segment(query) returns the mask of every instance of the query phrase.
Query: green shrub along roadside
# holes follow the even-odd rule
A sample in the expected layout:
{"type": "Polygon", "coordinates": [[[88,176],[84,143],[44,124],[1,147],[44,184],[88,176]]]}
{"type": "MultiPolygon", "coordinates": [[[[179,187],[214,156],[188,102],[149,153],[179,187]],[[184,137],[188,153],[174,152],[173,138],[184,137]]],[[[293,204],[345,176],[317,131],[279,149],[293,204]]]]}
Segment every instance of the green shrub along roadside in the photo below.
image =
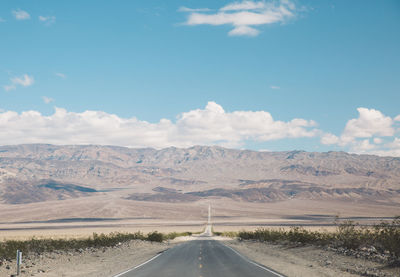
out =
{"type": "Polygon", "coordinates": [[[16,240],[8,240],[0,243],[0,260],[5,259],[15,259],[16,251],[19,250],[26,254],[34,253],[41,254],[39,253],[49,252],[57,250],[76,250],[90,248],[110,247],[125,242],[132,240],[142,240],[154,242],[162,242],[165,240],[173,239],[179,236],[187,236],[191,235],[191,232],[174,233],[164,234],[155,231],[145,235],[141,232],[131,233],[121,233],[117,232],[108,234],[99,234],[93,233],[93,235],[88,238],[76,239],[39,239],[33,238],[29,240],[22,241],[16,240]]]}
{"type": "Polygon", "coordinates": [[[261,228],[254,231],[242,231],[237,233],[237,237],[244,240],[253,240],[271,242],[288,242],[319,245],[329,245],[337,248],[342,247],[348,249],[356,250],[365,247],[374,247],[378,253],[388,253],[392,256],[392,261],[398,263],[400,259],[400,218],[396,217],[394,220],[388,223],[382,223],[369,226],[362,226],[351,221],[347,221],[340,223],[336,223],[336,231],[332,232],[326,232],[310,231],[300,227],[293,227],[289,230],[261,228]]]}

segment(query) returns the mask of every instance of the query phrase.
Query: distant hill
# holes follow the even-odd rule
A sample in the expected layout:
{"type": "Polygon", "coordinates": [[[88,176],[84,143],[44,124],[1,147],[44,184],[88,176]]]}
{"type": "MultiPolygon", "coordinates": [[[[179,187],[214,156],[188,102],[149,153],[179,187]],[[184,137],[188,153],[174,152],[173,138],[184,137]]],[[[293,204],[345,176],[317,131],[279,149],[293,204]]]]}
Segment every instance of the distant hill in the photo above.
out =
{"type": "Polygon", "coordinates": [[[182,202],[211,197],[223,197],[252,202],[269,202],[295,198],[308,199],[346,199],[376,201],[391,201],[400,195],[400,158],[350,154],[343,152],[330,152],[322,153],[298,151],[280,152],[261,152],[246,150],[236,150],[213,146],[196,146],[184,149],[172,147],[159,150],[149,148],[135,149],[121,147],[92,145],[86,146],[61,146],[40,144],[0,146],[0,201],[4,203],[15,204],[81,197],[101,194],[108,195],[115,191],[126,191],[121,197],[138,201],[182,202]]]}

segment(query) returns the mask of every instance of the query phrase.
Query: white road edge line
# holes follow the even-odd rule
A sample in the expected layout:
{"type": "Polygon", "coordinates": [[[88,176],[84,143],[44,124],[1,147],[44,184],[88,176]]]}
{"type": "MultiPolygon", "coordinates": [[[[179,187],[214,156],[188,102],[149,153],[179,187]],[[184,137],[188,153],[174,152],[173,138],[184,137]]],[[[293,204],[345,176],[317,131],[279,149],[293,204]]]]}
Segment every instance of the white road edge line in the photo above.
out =
{"type": "Polygon", "coordinates": [[[234,249],[226,245],[221,243],[223,245],[231,250],[248,262],[258,267],[275,275],[279,277],[285,277],[285,276],[278,273],[261,265],[250,260],[244,256],[234,249]]]}
{"type": "Polygon", "coordinates": [[[142,266],[150,262],[158,257],[164,253],[163,251],[162,253],[160,253],[148,260],[143,263],[136,266],[130,269],[116,275],[112,276],[113,277],[119,277],[129,272],[141,267],[142,266]]]}

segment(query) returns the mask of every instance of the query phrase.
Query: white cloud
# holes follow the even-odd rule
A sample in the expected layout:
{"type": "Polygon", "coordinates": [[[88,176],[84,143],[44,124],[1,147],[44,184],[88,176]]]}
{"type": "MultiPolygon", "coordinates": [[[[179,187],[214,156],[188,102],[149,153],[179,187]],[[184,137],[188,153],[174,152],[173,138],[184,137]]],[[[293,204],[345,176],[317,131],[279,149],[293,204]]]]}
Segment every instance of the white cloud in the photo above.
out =
{"type": "Polygon", "coordinates": [[[263,25],[282,22],[282,23],[295,16],[296,8],[292,2],[282,0],[278,2],[250,1],[237,2],[229,4],[221,8],[215,13],[202,13],[198,11],[194,11],[190,13],[186,22],[187,25],[199,25],[203,24],[210,25],[231,25],[233,28],[228,34],[232,36],[256,36],[260,33],[254,26],[263,25]]]}
{"type": "Polygon", "coordinates": [[[220,145],[232,147],[242,146],[247,141],[265,141],[289,138],[314,137],[317,133],[316,122],[302,119],[294,119],[287,122],[274,120],[268,111],[243,111],[225,112],[223,108],[214,102],[209,102],[205,108],[188,111],[180,114],[174,123],[167,119],[162,119],[156,123],[151,123],[134,118],[123,118],[100,111],[87,111],[80,113],[70,112],[57,107],[53,115],[46,116],[36,111],[29,111],[18,113],[11,111],[0,113],[0,141],[0,145],[26,143],[80,144],[90,144],[115,145],[135,147],[152,147],[159,148],[171,146],[184,147],[195,145],[220,145]]]}
{"type": "Polygon", "coordinates": [[[370,138],[376,135],[379,136],[393,136],[395,131],[393,127],[393,120],[389,117],[383,115],[380,111],[373,109],[362,108],[358,108],[359,116],[358,118],[349,120],[346,125],[343,133],[341,137],[342,142],[346,144],[351,142],[357,138],[370,138]]]}
{"type": "Polygon", "coordinates": [[[6,22],[6,20],[0,17],[0,24],[2,22],[6,22]]]}
{"type": "Polygon", "coordinates": [[[329,133],[324,133],[321,137],[321,143],[325,145],[329,145],[338,144],[340,140],[336,135],[329,133]]]}
{"type": "Polygon", "coordinates": [[[371,150],[376,149],[376,145],[370,143],[369,139],[362,139],[364,140],[357,141],[353,144],[352,148],[352,152],[361,153],[369,153],[371,150]]]}
{"type": "Polygon", "coordinates": [[[47,25],[51,25],[51,24],[55,23],[56,19],[56,17],[54,16],[40,16],[38,17],[39,21],[43,22],[47,25]]]}
{"type": "Polygon", "coordinates": [[[58,72],[56,73],[55,74],[55,75],[61,78],[65,79],[66,77],[66,75],[62,73],[58,72]]]}
{"type": "Polygon", "coordinates": [[[25,20],[30,19],[30,16],[28,12],[18,9],[19,10],[13,10],[12,13],[17,20],[25,20]]]}
{"type": "Polygon", "coordinates": [[[256,29],[248,26],[238,26],[236,27],[228,33],[231,36],[257,36],[259,33],[260,32],[256,29]]]}
{"type": "Polygon", "coordinates": [[[18,77],[14,77],[10,79],[11,84],[3,86],[3,88],[7,91],[15,90],[16,89],[18,85],[25,87],[27,87],[33,85],[34,81],[34,80],[33,76],[30,76],[26,74],[22,75],[24,76],[18,77]]]}
{"type": "Polygon", "coordinates": [[[386,144],[382,146],[376,147],[371,151],[369,151],[366,153],[382,156],[389,156],[400,157],[400,138],[397,138],[395,137],[392,142],[386,144]]]}
{"type": "Polygon", "coordinates": [[[44,102],[44,103],[48,104],[55,101],[54,100],[54,99],[49,97],[43,96],[42,98],[44,102]]]}
{"type": "Polygon", "coordinates": [[[178,12],[207,12],[212,11],[212,9],[206,8],[197,8],[195,9],[182,6],[178,10],[178,12]]]}
{"type": "Polygon", "coordinates": [[[395,117],[394,120],[396,121],[400,121],[400,115],[399,115],[395,117]]]}
{"type": "Polygon", "coordinates": [[[265,9],[267,6],[268,5],[264,2],[242,1],[244,2],[236,2],[229,4],[225,6],[220,9],[222,11],[228,11],[247,10],[256,10],[265,9]]]}
{"type": "Polygon", "coordinates": [[[3,87],[5,91],[9,91],[17,89],[15,88],[17,87],[13,84],[9,84],[11,85],[4,85],[3,87]]]}
{"type": "Polygon", "coordinates": [[[30,86],[34,83],[34,79],[33,77],[26,74],[24,74],[21,78],[17,77],[15,77],[11,79],[12,83],[26,87],[26,86],[30,86]]]}
{"type": "Polygon", "coordinates": [[[400,138],[394,138],[394,140],[390,143],[386,145],[390,147],[392,148],[395,148],[399,150],[400,150],[400,138]]]}
{"type": "Polygon", "coordinates": [[[280,87],[279,86],[271,85],[270,88],[273,89],[280,89],[280,87]]]}
{"type": "Polygon", "coordinates": [[[397,142],[397,138],[394,138],[394,142],[384,144],[382,137],[389,138],[394,136],[396,132],[394,125],[399,118],[399,115],[393,119],[379,111],[374,109],[358,108],[359,116],[348,121],[342,133],[339,137],[330,133],[324,133],[321,137],[321,143],[327,145],[338,145],[344,147],[348,147],[349,151],[352,152],[362,154],[372,154],[384,156],[400,156],[400,146],[397,142]]]}

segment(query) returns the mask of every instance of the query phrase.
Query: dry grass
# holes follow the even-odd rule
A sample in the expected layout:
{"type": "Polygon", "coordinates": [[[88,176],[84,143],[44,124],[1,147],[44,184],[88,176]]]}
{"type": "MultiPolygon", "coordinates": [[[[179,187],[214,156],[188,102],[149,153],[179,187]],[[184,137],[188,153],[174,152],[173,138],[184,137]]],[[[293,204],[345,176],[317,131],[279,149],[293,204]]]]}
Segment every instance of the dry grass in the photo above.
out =
{"type": "Polygon", "coordinates": [[[378,252],[382,253],[389,252],[393,258],[393,262],[399,262],[400,258],[400,218],[398,217],[389,223],[382,223],[369,226],[362,226],[351,221],[346,221],[337,224],[336,232],[327,232],[311,231],[301,227],[293,227],[288,230],[282,229],[275,229],[261,228],[254,231],[226,232],[220,233],[220,235],[235,236],[235,235],[244,240],[251,240],[275,242],[279,242],[286,241],[295,243],[321,245],[331,245],[335,247],[342,247],[355,250],[364,247],[374,247],[378,252]]]}
{"type": "Polygon", "coordinates": [[[29,240],[8,240],[0,243],[0,259],[13,259],[17,250],[19,250],[27,254],[32,253],[37,253],[37,254],[59,250],[73,250],[114,246],[120,243],[132,240],[144,240],[154,242],[163,242],[164,240],[173,239],[179,236],[190,236],[192,232],[186,232],[176,233],[176,232],[165,234],[156,231],[148,233],[147,236],[140,232],[132,233],[119,233],[101,234],[93,233],[91,237],[76,239],[42,239],[32,238],[29,240]]]}

